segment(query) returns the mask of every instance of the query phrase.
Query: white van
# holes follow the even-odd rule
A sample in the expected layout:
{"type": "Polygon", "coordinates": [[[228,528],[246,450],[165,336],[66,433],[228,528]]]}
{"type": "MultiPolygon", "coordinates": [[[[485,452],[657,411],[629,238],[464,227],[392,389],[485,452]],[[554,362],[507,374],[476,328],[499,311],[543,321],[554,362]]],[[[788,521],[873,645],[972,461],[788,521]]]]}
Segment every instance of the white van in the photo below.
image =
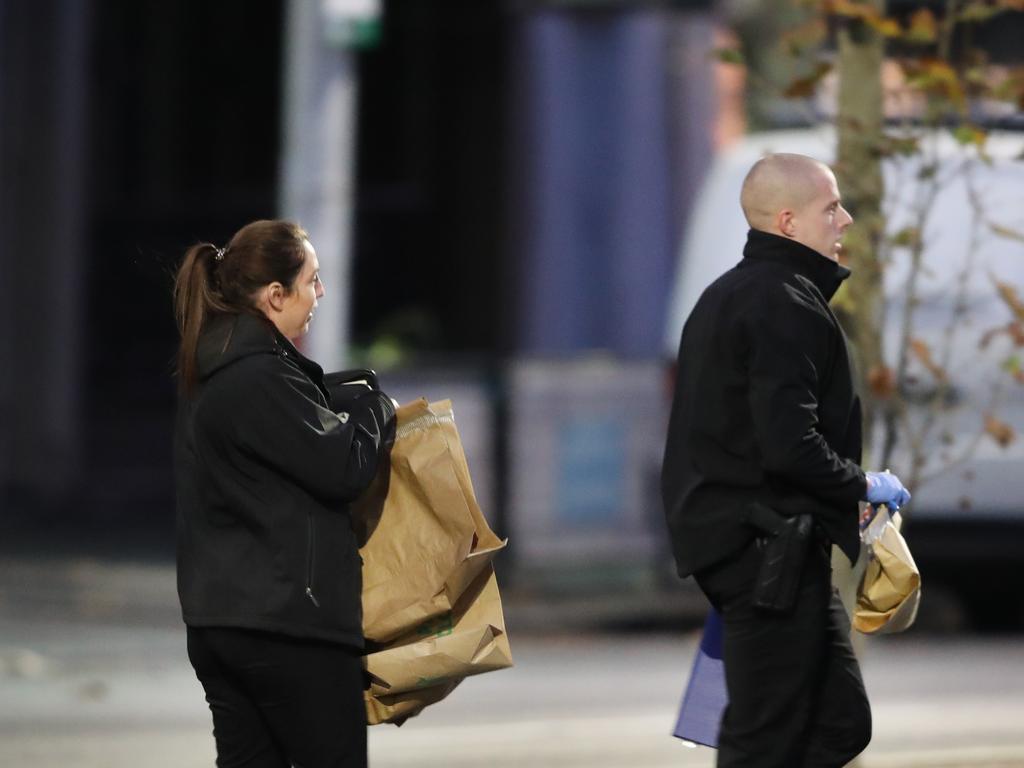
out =
{"type": "MultiPolygon", "coordinates": [[[[1024,241],[996,234],[991,224],[1024,233],[1024,161],[1017,159],[1024,149],[1024,134],[991,134],[985,148],[992,162],[972,162],[963,173],[964,149],[946,132],[927,138],[943,183],[923,229],[925,266],[919,277],[912,336],[926,342],[937,355],[947,345],[952,386],[950,408],[926,441],[925,481],[915,491],[909,535],[920,559],[931,560],[931,549],[944,566],[989,568],[1014,566],[1009,582],[1017,593],[1022,585],[1016,566],[1024,555],[1024,386],[1004,370],[1019,352],[1008,333],[991,335],[983,348],[981,342],[989,330],[1007,326],[1014,316],[997,296],[992,277],[1015,286],[1024,300],[1024,241]],[[991,411],[1018,432],[1017,439],[1003,447],[983,431],[985,414],[991,411]],[[972,198],[982,204],[986,220],[974,222],[972,198]],[[965,313],[953,316],[957,297],[961,295],[965,313]],[[965,282],[960,279],[969,258],[973,261],[965,282]],[[966,451],[971,458],[956,461],[966,451]]],[[[670,360],[676,357],[682,326],[705,286],[741,260],[747,229],[739,203],[741,183],[752,163],[768,152],[797,152],[831,162],[835,152],[835,131],[822,128],[752,134],[715,158],[696,198],[680,255],[667,323],[665,349],[670,360]]],[[[884,168],[890,234],[911,223],[922,162],[918,157],[886,159],[884,168]]],[[[910,261],[910,250],[893,248],[885,274],[886,314],[883,341],[887,363],[895,369],[910,261]]],[[[910,368],[917,380],[908,387],[908,401],[924,401],[936,381],[919,363],[910,368]]],[[[908,455],[903,444],[894,454],[890,469],[907,478],[908,455]]],[[[911,423],[919,427],[926,416],[924,407],[911,405],[911,423]]],[[[1024,619],[1024,603],[1017,594],[1016,609],[1024,619]]]]}

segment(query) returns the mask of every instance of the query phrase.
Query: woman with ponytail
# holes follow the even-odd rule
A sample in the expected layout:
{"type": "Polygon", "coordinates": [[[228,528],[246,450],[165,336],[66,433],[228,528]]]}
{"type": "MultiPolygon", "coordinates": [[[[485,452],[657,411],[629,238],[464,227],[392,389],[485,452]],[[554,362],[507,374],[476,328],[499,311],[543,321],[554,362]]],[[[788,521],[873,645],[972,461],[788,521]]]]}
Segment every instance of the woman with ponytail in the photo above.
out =
{"type": "Polygon", "coordinates": [[[390,398],[372,389],[342,404],[332,402],[321,367],[301,354],[291,342],[306,333],[323,290],[316,253],[303,229],[287,221],[257,221],[243,227],[222,249],[206,242],[189,248],[177,274],[173,303],[181,338],[178,365],[180,396],[175,441],[177,504],[178,590],[187,631],[189,658],[207,695],[220,768],[356,767],[366,765],[366,723],[363,696],[360,559],[347,505],[368,486],[385,456],[395,419],[390,398]]]}

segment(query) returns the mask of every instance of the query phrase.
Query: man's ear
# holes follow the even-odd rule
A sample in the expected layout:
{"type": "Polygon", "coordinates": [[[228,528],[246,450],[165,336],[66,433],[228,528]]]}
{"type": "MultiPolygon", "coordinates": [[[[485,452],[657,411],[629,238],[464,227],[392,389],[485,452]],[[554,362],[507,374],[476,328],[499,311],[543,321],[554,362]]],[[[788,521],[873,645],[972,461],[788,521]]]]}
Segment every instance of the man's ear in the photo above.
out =
{"type": "Polygon", "coordinates": [[[266,286],[263,290],[266,303],[269,307],[276,311],[281,311],[284,307],[284,302],[286,295],[283,285],[279,282],[275,281],[266,286]]]}
{"type": "Polygon", "coordinates": [[[794,237],[796,232],[795,219],[793,211],[789,209],[783,209],[776,214],[776,225],[779,232],[783,235],[790,238],[794,237]]]}

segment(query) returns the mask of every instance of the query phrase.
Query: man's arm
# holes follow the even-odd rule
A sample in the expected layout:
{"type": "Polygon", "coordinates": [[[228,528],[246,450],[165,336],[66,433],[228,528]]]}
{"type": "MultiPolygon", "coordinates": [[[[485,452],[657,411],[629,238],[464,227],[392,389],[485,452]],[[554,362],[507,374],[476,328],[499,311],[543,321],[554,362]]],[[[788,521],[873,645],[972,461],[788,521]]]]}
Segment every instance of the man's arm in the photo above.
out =
{"type": "Polygon", "coordinates": [[[829,359],[835,330],[827,313],[799,288],[786,285],[766,291],[745,329],[748,345],[749,401],[755,432],[765,470],[826,503],[838,505],[854,504],[866,497],[866,476],[857,463],[841,457],[829,446],[820,430],[818,398],[820,369],[829,359]]]}

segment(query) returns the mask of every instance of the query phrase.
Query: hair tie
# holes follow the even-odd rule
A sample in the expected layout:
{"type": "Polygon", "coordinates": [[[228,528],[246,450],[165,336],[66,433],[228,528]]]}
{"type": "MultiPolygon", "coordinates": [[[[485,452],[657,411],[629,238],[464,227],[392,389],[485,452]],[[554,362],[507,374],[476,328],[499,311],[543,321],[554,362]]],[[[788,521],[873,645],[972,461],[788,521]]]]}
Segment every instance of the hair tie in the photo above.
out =
{"type": "Polygon", "coordinates": [[[223,260],[226,248],[215,248],[215,259],[219,262],[223,260]]]}

